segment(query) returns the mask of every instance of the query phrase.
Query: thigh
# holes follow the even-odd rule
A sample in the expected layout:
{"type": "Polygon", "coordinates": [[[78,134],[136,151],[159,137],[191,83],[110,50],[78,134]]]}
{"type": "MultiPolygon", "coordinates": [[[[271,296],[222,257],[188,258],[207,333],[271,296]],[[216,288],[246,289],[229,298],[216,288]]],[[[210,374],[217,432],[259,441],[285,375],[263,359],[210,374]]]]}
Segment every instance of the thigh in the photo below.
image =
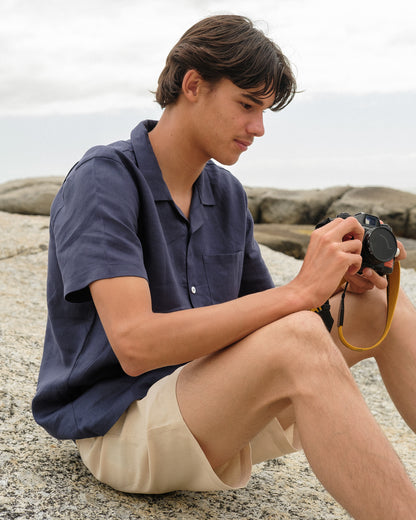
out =
{"type": "Polygon", "coordinates": [[[298,347],[303,348],[306,356],[306,343],[312,341],[313,334],[308,334],[306,323],[320,330],[318,332],[330,342],[329,336],[319,317],[309,311],[281,319],[259,330],[237,343],[215,354],[189,363],[182,371],[178,380],[177,391],[178,402],[183,418],[201,446],[214,469],[224,463],[247,444],[276,417],[284,430],[291,426],[295,420],[291,397],[296,391],[296,378],[293,377],[294,367],[302,363],[298,347]]]}

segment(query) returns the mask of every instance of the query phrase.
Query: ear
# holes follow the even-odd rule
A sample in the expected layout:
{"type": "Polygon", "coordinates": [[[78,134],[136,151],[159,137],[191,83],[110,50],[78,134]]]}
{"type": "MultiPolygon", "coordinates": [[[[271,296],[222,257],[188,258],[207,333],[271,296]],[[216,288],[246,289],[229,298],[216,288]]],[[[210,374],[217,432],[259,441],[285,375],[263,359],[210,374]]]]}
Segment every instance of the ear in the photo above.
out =
{"type": "Polygon", "coordinates": [[[192,69],[188,70],[184,76],[182,83],[182,91],[184,95],[190,102],[194,102],[198,99],[198,95],[204,82],[204,81],[200,74],[196,70],[192,69]]]}

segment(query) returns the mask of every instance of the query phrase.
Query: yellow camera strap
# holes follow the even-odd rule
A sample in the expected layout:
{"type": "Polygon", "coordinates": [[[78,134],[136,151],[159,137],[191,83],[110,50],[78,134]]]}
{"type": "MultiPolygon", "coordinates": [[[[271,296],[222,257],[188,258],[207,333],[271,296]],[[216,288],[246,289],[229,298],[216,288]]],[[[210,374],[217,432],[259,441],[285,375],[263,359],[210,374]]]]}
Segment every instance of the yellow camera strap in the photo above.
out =
{"type": "Polygon", "coordinates": [[[400,286],[400,262],[395,260],[392,274],[387,275],[388,284],[387,289],[387,313],[385,329],[379,340],[374,344],[368,347],[357,347],[350,344],[345,338],[343,332],[344,310],[344,303],[346,288],[344,290],[341,300],[338,319],[338,333],[340,339],[345,346],[355,351],[368,351],[378,346],[385,338],[389,332],[396,304],[400,286]]]}

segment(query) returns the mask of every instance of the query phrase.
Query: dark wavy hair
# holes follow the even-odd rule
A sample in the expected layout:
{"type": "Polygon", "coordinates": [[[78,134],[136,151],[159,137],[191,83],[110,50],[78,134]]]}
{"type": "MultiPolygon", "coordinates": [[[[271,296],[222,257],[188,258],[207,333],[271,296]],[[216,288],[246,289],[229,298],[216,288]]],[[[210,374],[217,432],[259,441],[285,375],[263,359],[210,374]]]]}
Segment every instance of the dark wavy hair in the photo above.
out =
{"type": "Polygon", "coordinates": [[[277,45],[252,23],[248,18],[236,15],[218,15],[203,19],[186,31],[168,55],[165,66],[159,77],[156,100],[162,108],[175,102],[181,92],[183,78],[187,71],[192,69],[198,71],[203,79],[213,84],[224,78],[228,79],[241,89],[248,90],[261,97],[275,93],[275,98],[271,110],[278,111],[288,105],[296,93],[296,81],[288,60],[277,45]]]}

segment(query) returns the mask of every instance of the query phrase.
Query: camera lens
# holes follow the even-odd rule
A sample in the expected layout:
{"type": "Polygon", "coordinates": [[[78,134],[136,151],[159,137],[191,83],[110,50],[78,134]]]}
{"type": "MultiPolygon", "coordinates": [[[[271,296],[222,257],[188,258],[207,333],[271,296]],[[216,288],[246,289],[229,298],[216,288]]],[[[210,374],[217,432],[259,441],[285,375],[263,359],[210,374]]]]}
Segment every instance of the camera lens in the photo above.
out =
{"type": "Polygon", "coordinates": [[[368,253],[378,262],[383,263],[392,260],[395,256],[397,248],[397,242],[395,236],[388,228],[378,227],[366,232],[364,241],[367,245],[368,253]]]}

